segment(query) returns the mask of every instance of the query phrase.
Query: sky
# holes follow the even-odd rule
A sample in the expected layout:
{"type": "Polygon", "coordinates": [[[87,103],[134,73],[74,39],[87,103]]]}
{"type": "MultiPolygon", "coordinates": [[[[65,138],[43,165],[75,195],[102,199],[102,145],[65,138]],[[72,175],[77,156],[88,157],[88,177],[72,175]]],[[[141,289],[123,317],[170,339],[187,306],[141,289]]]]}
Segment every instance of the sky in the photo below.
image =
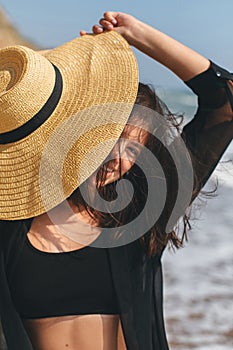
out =
{"type": "MultiPolygon", "coordinates": [[[[232,19],[233,7],[233,0],[150,0],[119,0],[111,1],[101,0],[97,1],[93,0],[82,1],[78,0],[42,0],[38,1],[26,0],[0,0],[0,4],[6,12],[14,24],[22,34],[42,47],[51,48],[70,40],[79,35],[79,31],[83,29],[90,31],[93,24],[97,23],[99,19],[105,11],[111,10],[129,13],[173,37],[233,72],[233,23],[232,19]]],[[[183,88],[183,83],[164,67],[135,50],[136,55],[139,65],[140,80],[146,83],[150,83],[157,87],[183,88]]]]}

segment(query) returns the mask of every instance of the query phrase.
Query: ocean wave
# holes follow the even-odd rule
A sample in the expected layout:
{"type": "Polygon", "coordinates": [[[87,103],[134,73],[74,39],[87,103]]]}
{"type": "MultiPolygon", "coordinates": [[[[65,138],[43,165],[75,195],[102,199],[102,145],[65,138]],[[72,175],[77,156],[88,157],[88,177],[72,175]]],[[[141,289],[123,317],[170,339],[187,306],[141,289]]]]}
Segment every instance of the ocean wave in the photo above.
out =
{"type": "Polygon", "coordinates": [[[216,176],[220,184],[222,185],[233,189],[233,141],[228,148],[223,156],[221,161],[216,168],[215,173],[214,171],[214,176],[216,176]]]}

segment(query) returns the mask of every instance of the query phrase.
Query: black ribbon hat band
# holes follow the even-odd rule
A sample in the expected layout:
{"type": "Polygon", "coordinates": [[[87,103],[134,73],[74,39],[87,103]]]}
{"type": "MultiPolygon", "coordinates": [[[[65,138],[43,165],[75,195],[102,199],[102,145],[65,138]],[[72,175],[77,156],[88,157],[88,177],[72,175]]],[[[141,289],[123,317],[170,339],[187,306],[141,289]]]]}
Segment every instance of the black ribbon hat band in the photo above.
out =
{"type": "Polygon", "coordinates": [[[48,119],[55,109],[60,99],[62,92],[63,85],[62,78],[61,74],[58,68],[54,65],[53,65],[55,72],[55,81],[54,88],[50,96],[44,105],[39,112],[34,115],[31,119],[24,124],[17,128],[13,130],[0,134],[0,144],[7,144],[11,143],[16,142],[31,134],[33,132],[38,128],[48,119]]]}

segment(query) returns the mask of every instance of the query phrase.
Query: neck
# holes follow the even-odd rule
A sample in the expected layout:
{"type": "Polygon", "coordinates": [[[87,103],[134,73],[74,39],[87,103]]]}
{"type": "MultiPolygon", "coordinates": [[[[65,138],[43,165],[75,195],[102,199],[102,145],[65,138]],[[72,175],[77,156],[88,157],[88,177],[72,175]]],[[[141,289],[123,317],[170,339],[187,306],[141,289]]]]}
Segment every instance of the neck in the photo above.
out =
{"type": "Polygon", "coordinates": [[[37,230],[41,231],[42,228],[50,233],[61,236],[62,235],[73,241],[77,242],[83,245],[87,245],[92,243],[96,239],[100,233],[100,229],[95,221],[90,216],[85,210],[80,210],[70,201],[64,201],[56,207],[51,210],[47,213],[45,213],[35,218],[34,222],[37,226],[37,230]]]}

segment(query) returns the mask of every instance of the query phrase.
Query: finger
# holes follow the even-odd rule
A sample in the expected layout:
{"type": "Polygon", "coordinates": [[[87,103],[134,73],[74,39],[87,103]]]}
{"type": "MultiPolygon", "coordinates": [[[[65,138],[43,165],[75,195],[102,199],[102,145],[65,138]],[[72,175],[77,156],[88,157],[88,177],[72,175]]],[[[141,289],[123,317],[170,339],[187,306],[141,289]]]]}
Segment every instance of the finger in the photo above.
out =
{"type": "Polygon", "coordinates": [[[87,32],[83,30],[80,31],[80,36],[83,36],[87,34],[87,32]]]}
{"type": "Polygon", "coordinates": [[[114,25],[117,25],[117,20],[116,18],[118,14],[119,13],[115,12],[107,11],[109,12],[105,12],[103,18],[104,16],[104,19],[110,22],[114,25]]]}
{"type": "Polygon", "coordinates": [[[112,30],[113,28],[113,24],[110,22],[102,18],[99,22],[102,27],[108,30],[112,30]]]}
{"type": "Polygon", "coordinates": [[[103,28],[98,25],[94,25],[92,28],[93,33],[95,34],[99,34],[103,32],[103,28]]]}

